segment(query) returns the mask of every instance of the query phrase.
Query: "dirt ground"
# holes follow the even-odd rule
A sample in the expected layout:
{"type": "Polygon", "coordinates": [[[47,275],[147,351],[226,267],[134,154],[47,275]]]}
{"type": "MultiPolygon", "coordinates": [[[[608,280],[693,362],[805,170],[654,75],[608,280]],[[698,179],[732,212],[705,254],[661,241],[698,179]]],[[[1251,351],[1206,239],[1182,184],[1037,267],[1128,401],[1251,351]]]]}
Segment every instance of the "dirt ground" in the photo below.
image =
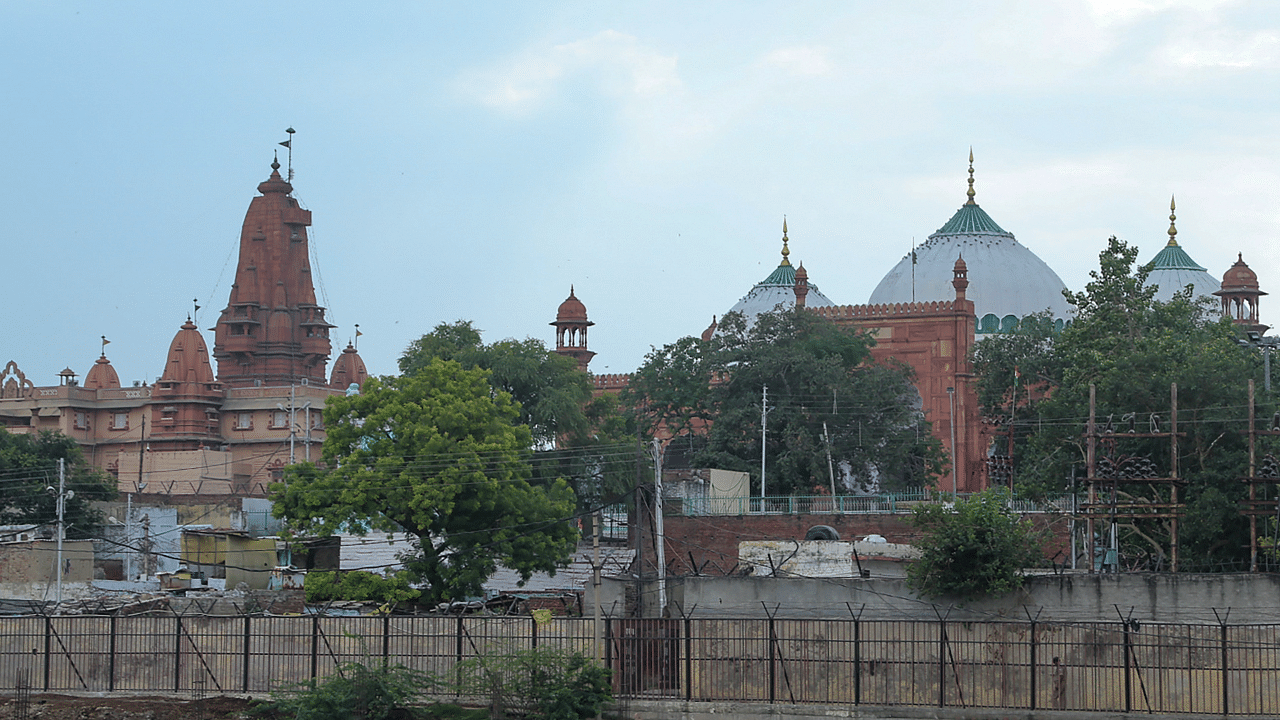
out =
{"type": "Polygon", "coordinates": [[[247,717],[254,700],[243,697],[215,696],[199,699],[157,696],[152,697],[134,696],[87,697],[31,693],[24,719],[21,705],[14,696],[0,696],[0,720],[241,720],[247,717]]]}

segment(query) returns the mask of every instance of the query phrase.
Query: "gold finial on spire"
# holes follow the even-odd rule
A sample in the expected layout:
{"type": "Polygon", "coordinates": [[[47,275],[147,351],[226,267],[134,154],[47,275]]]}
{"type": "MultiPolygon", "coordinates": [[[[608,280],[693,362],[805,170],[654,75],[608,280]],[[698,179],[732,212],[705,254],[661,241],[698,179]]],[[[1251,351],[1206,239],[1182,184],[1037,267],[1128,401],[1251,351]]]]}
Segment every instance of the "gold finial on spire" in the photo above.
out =
{"type": "Polygon", "coordinates": [[[968,188],[967,193],[968,199],[966,204],[971,205],[975,205],[976,203],[974,199],[976,194],[974,188],[974,170],[973,163],[974,159],[972,146],[969,155],[969,164],[968,171],[969,175],[968,182],[968,188]]]}
{"type": "Polygon", "coordinates": [[[781,253],[782,255],[782,261],[779,265],[788,266],[791,264],[790,263],[788,258],[789,254],[786,218],[784,214],[783,231],[783,245],[781,253]]]}
{"type": "Polygon", "coordinates": [[[1175,222],[1176,220],[1176,215],[1174,211],[1176,210],[1176,205],[1174,196],[1171,196],[1171,200],[1170,207],[1171,213],[1169,217],[1170,222],[1170,226],[1167,232],[1169,236],[1168,246],[1177,246],[1178,244],[1176,240],[1177,231],[1175,222]]]}

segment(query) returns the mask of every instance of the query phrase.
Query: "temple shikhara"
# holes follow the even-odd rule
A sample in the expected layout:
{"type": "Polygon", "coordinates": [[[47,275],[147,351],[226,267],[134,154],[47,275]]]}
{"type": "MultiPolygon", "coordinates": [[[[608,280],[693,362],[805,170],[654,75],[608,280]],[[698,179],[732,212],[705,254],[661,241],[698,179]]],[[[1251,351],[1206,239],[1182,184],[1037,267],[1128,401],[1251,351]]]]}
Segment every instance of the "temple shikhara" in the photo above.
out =
{"type": "Polygon", "coordinates": [[[153,384],[122,385],[104,350],[81,381],[73,369],[62,370],[58,386],[38,386],[11,360],[0,373],[0,426],[11,432],[59,431],[79,442],[89,461],[116,476],[121,492],[165,496],[266,498],[268,486],[290,462],[318,458],[324,430],[320,412],[329,397],[359,386],[367,377],[364,362],[351,344],[340,353],[329,373],[332,326],[317,302],[310,266],[307,229],[311,224],[311,212],[300,207],[290,184],[280,176],[278,161],[272,163],[270,176],[258,186],[259,195],[251,200],[240,236],[239,259],[228,303],[217,318],[211,347],[191,316],[178,318],[161,377],[153,384]]]}

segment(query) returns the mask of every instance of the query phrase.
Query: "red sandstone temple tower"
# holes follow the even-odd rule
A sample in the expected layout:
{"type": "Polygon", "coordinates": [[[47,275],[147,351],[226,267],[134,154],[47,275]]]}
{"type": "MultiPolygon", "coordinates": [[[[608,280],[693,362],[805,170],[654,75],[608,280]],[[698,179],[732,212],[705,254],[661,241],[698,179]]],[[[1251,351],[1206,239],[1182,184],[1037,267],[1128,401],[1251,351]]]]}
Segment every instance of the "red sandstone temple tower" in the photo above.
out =
{"type": "Polygon", "coordinates": [[[150,407],[150,422],[149,439],[152,445],[163,450],[194,450],[206,444],[215,445],[221,444],[219,413],[224,400],[223,385],[215,380],[204,338],[189,317],[178,331],[170,345],[164,372],[154,387],[150,407]]]}
{"type": "Polygon", "coordinates": [[[307,231],[311,223],[311,211],[300,208],[297,200],[291,197],[292,186],[279,175],[279,161],[275,161],[269,179],[257,186],[262,195],[252,200],[242,228],[238,266],[228,305],[222,312],[216,326],[213,354],[218,364],[218,379],[230,388],[260,385],[327,384],[325,367],[331,351],[329,332],[331,326],[325,318],[325,309],[317,304],[311,275],[307,231]]]}

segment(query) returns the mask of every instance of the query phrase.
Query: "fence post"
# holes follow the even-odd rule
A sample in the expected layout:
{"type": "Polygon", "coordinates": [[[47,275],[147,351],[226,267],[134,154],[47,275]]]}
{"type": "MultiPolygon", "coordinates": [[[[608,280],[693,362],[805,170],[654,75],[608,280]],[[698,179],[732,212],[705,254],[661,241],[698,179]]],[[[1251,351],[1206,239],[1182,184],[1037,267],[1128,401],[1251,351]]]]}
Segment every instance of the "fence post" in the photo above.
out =
{"type": "Polygon", "coordinates": [[[51,648],[52,620],[50,616],[46,615],[45,620],[44,647],[43,678],[43,689],[47,692],[50,688],[51,662],[51,648]]]}
{"type": "Polygon", "coordinates": [[[692,654],[691,621],[689,616],[685,615],[683,619],[685,667],[685,673],[686,701],[691,701],[692,697],[692,654]]]}
{"type": "Polygon", "coordinates": [[[242,672],[242,689],[245,693],[249,691],[250,672],[251,626],[250,628],[251,618],[247,613],[244,617],[243,628],[242,672]]]}
{"type": "Polygon", "coordinates": [[[536,650],[538,646],[538,625],[536,617],[531,614],[530,618],[531,624],[531,647],[536,650]]]}
{"type": "Polygon", "coordinates": [[[464,628],[463,612],[459,610],[456,626],[455,635],[456,642],[455,653],[455,687],[459,688],[459,694],[461,689],[462,673],[461,664],[463,660],[464,644],[463,646],[464,628]]]}
{"type": "Polygon", "coordinates": [[[108,682],[108,691],[115,691],[115,674],[116,660],[117,638],[116,625],[117,617],[113,615],[109,617],[109,627],[110,637],[109,641],[108,682]]]}
{"type": "Polygon", "coordinates": [[[1124,658],[1124,698],[1125,706],[1124,711],[1127,713],[1132,711],[1132,694],[1131,661],[1132,641],[1130,633],[1130,619],[1123,619],[1124,636],[1123,642],[1124,658]]]}
{"type": "Polygon", "coordinates": [[[389,651],[390,629],[390,611],[388,610],[387,614],[383,616],[382,651],[384,669],[389,666],[389,651]]]}
{"type": "Polygon", "coordinates": [[[765,606],[765,610],[768,617],[768,658],[769,662],[768,683],[769,688],[768,697],[770,703],[774,703],[776,699],[776,630],[774,618],[774,614],[765,606]]]}
{"type": "Polygon", "coordinates": [[[312,615],[312,621],[311,645],[310,654],[310,677],[313,681],[317,678],[318,668],[319,615],[312,615]]]}
{"type": "MultiPolygon", "coordinates": [[[[607,615],[604,622],[605,662],[606,668],[613,669],[613,653],[612,632],[611,617],[607,615]]],[[[616,672],[613,677],[617,678],[616,672]]]]}
{"type": "Polygon", "coordinates": [[[1029,655],[1030,667],[1030,676],[1029,680],[1030,692],[1030,710],[1037,710],[1037,654],[1038,646],[1037,623],[1033,618],[1030,624],[1030,651],[1029,655]]]}
{"type": "Polygon", "coordinates": [[[1226,615],[1220,615],[1217,610],[1212,608],[1220,626],[1221,678],[1221,691],[1222,713],[1225,716],[1229,714],[1229,690],[1228,635],[1227,619],[1231,608],[1227,608],[1226,615]]]}
{"type": "Polygon", "coordinates": [[[850,603],[846,602],[846,606],[853,617],[853,649],[854,663],[853,682],[854,704],[857,705],[861,703],[861,667],[862,663],[861,654],[860,627],[860,616],[865,607],[865,602],[858,612],[854,613],[850,603]]]}
{"type": "Polygon", "coordinates": [[[946,666],[947,642],[946,619],[939,617],[938,680],[939,684],[938,703],[938,707],[945,707],[946,681],[946,666]]]}
{"type": "Polygon", "coordinates": [[[179,614],[175,619],[174,645],[173,686],[173,691],[178,692],[180,688],[181,652],[182,624],[181,617],[179,614]]]}

